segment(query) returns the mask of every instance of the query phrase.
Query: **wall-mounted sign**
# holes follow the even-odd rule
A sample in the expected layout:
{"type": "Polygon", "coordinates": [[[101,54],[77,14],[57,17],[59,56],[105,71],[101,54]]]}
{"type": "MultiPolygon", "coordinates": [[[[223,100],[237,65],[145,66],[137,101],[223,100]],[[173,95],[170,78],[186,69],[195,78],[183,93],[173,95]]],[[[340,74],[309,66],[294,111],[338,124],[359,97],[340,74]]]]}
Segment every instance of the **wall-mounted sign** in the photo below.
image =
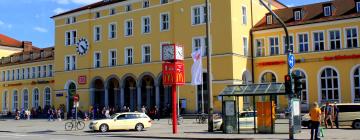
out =
{"type": "Polygon", "coordinates": [[[55,97],[61,97],[65,95],[63,93],[59,93],[55,95],[57,96],[55,97]]]}
{"type": "Polygon", "coordinates": [[[86,84],[87,82],[86,76],[79,76],[78,79],[78,84],[86,84]]]}
{"type": "Polygon", "coordinates": [[[3,87],[8,87],[17,86],[21,86],[23,84],[21,83],[16,83],[12,84],[3,84],[3,87]]]}
{"type": "Polygon", "coordinates": [[[185,84],[185,80],[184,63],[182,62],[175,62],[173,63],[163,63],[163,84],[166,85],[183,85],[185,84]]]}

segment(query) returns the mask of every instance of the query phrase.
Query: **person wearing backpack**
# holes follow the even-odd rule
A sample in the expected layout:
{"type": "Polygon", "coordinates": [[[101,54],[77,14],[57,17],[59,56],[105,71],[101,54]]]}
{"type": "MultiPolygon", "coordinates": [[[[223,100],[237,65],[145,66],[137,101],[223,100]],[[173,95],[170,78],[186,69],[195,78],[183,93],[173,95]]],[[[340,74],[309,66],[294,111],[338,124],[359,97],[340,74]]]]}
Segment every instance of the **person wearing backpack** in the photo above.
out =
{"type": "Polygon", "coordinates": [[[330,120],[331,126],[332,129],[333,127],[333,118],[334,114],[333,107],[328,103],[330,102],[327,102],[325,108],[325,121],[324,119],[325,124],[325,128],[328,128],[328,123],[330,120]]]}
{"type": "Polygon", "coordinates": [[[311,121],[310,120],[311,126],[311,139],[309,140],[315,140],[320,138],[318,138],[320,123],[321,125],[321,111],[317,103],[318,102],[314,102],[312,106],[312,108],[309,113],[309,114],[311,121]]]}

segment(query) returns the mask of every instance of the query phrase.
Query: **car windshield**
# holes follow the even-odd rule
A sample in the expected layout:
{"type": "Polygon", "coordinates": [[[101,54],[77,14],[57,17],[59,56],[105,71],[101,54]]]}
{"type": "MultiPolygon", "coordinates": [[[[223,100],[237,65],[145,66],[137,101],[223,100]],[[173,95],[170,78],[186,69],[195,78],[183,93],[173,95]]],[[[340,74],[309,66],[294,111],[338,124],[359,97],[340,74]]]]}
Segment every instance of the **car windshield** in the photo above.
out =
{"type": "Polygon", "coordinates": [[[109,118],[114,119],[118,116],[118,114],[114,114],[109,118]]]}

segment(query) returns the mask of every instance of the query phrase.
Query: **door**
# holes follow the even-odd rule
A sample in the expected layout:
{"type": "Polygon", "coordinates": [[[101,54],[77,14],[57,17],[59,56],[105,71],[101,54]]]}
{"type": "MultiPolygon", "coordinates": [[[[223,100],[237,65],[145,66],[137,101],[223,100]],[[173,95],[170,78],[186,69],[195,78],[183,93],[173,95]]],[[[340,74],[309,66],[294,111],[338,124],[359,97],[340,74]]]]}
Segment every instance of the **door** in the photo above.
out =
{"type": "Polygon", "coordinates": [[[115,123],[114,124],[114,129],[118,130],[125,129],[126,129],[126,124],[125,126],[126,120],[125,114],[121,114],[123,115],[119,115],[116,119],[115,123]]]}

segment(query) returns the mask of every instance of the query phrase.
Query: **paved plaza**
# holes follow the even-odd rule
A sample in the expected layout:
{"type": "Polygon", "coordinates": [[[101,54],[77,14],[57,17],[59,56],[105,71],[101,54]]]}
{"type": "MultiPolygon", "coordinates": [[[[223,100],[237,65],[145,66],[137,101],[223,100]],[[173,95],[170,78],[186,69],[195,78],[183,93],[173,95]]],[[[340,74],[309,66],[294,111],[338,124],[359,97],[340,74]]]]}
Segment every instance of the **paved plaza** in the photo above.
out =
{"type": "MultiPolygon", "coordinates": [[[[224,134],[220,132],[208,133],[206,124],[195,124],[193,119],[188,119],[184,120],[184,124],[179,126],[179,134],[173,135],[172,132],[171,125],[168,125],[168,119],[162,119],[162,120],[154,122],[152,127],[141,132],[131,131],[116,131],[104,133],[93,132],[88,129],[88,121],[84,130],[78,131],[64,131],[64,125],[65,121],[48,122],[47,120],[22,120],[18,121],[12,120],[0,120],[0,140],[13,140],[17,139],[36,140],[66,140],[81,139],[92,140],[105,139],[103,140],[122,139],[287,139],[289,134],[224,134]]],[[[323,139],[359,139],[360,135],[360,131],[348,128],[343,129],[329,129],[325,130],[326,137],[323,139]]],[[[295,139],[308,139],[309,135],[309,129],[303,129],[301,134],[296,134],[295,139]]]]}

